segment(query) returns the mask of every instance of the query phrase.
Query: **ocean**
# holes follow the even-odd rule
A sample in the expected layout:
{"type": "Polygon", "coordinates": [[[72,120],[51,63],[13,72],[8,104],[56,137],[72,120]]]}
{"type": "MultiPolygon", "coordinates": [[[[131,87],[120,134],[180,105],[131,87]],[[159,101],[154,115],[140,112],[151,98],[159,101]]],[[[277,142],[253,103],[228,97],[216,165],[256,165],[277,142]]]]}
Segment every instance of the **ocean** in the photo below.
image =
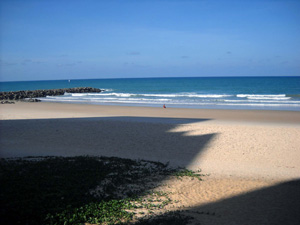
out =
{"type": "Polygon", "coordinates": [[[92,87],[102,89],[106,91],[99,93],[66,93],[62,96],[48,96],[44,98],[38,98],[42,101],[49,102],[80,103],[87,104],[116,105],[163,107],[164,103],[168,107],[191,108],[226,109],[247,109],[270,110],[281,110],[300,111],[300,77],[194,77],[192,78],[137,78],[115,79],[92,79],[70,80],[33,81],[11,82],[0,82],[0,91],[36,90],[41,89],[52,89],[78,87],[92,87]]]}

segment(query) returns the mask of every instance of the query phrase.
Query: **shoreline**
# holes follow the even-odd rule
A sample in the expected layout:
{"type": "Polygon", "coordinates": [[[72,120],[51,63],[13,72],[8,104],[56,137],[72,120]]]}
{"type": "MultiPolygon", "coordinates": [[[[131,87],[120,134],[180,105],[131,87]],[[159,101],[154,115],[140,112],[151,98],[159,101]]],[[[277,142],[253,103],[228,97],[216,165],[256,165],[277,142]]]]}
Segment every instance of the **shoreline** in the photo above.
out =
{"type": "MultiPolygon", "coordinates": [[[[167,108],[188,109],[192,109],[223,110],[248,110],[253,111],[251,110],[264,111],[285,111],[300,112],[300,106],[280,106],[282,107],[276,106],[272,106],[264,105],[266,106],[252,105],[248,105],[246,104],[242,105],[222,104],[218,105],[210,104],[204,104],[200,105],[194,104],[182,104],[166,103],[167,108]]],[[[119,103],[113,102],[109,103],[105,102],[91,102],[84,100],[61,101],[54,100],[54,101],[42,98],[38,98],[37,101],[48,103],[72,104],[95,105],[105,106],[136,107],[140,107],[161,108],[165,104],[164,102],[156,103],[136,103],[130,102],[132,103],[120,102],[119,103]]]]}
{"type": "Polygon", "coordinates": [[[215,120],[220,121],[239,122],[262,123],[272,123],[296,125],[300,125],[300,112],[296,111],[276,110],[254,110],[232,109],[205,109],[183,108],[176,108],[170,107],[165,109],[157,107],[135,106],[104,105],[82,104],[66,103],[44,102],[36,102],[32,103],[28,102],[22,102],[16,101],[15,104],[2,104],[0,108],[0,120],[15,119],[64,118],[80,118],[97,117],[120,116],[142,117],[169,118],[203,119],[215,120]]]}

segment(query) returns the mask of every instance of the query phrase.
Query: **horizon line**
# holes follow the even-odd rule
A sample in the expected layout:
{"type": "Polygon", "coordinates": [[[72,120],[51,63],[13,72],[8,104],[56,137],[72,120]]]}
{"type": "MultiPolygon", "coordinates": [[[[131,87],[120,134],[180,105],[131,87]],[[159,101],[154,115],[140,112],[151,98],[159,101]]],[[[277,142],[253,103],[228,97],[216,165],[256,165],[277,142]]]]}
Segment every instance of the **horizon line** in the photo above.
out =
{"type": "Polygon", "coordinates": [[[83,80],[109,80],[128,79],[163,79],[186,78],[263,78],[286,77],[300,77],[300,75],[284,76],[273,76],[275,75],[269,76],[262,76],[254,75],[252,76],[197,76],[179,77],[181,76],[175,77],[129,77],[121,78],[123,77],[109,78],[81,78],[71,79],[73,78],[67,79],[68,78],[63,79],[39,80],[14,80],[0,81],[0,83],[9,82],[31,82],[50,81],[66,81],[70,80],[70,81],[74,80],[78,81],[83,80]]]}

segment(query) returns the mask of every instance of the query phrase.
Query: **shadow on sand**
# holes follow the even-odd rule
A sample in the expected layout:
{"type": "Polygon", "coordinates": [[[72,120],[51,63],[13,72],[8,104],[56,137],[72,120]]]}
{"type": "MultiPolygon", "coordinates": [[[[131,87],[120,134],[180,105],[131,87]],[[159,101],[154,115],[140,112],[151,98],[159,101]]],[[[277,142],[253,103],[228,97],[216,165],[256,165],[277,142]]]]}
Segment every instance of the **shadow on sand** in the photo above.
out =
{"type": "MultiPolygon", "coordinates": [[[[197,136],[188,136],[182,132],[170,132],[180,124],[184,124],[205,122],[210,119],[175,119],[131,117],[112,117],[108,118],[53,119],[25,120],[0,120],[0,156],[4,158],[9,157],[40,156],[77,156],[81,155],[104,156],[114,156],[123,158],[142,159],[165,162],[170,162],[170,165],[187,167],[199,153],[205,150],[206,145],[218,134],[215,133],[197,136]]],[[[294,180],[271,187],[258,190],[210,204],[196,207],[190,211],[200,212],[197,219],[200,224],[246,224],[250,225],[263,224],[300,224],[300,180],[294,180]],[[206,215],[201,212],[211,212],[215,215],[206,215]]]]}
{"type": "Polygon", "coordinates": [[[206,121],[209,119],[178,119],[156,118],[132,117],[111,117],[107,118],[53,119],[17,120],[4,120],[0,121],[0,157],[49,156],[76,156],[81,155],[104,156],[111,156],[134,159],[143,159],[156,161],[167,162],[175,166],[187,166],[193,159],[200,152],[204,149],[206,145],[216,134],[209,134],[197,136],[188,136],[182,132],[171,132],[180,124],[196,123],[206,121]]]}
{"type": "Polygon", "coordinates": [[[295,180],[286,182],[273,186],[257,190],[209,204],[195,207],[190,211],[199,212],[205,212],[198,216],[198,220],[202,224],[223,224],[238,225],[242,224],[253,225],[261,224],[268,225],[293,225],[300,224],[300,180],[295,180]],[[209,211],[209,216],[204,213],[209,211]],[[214,216],[210,215],[214,214],[214,216]]]}

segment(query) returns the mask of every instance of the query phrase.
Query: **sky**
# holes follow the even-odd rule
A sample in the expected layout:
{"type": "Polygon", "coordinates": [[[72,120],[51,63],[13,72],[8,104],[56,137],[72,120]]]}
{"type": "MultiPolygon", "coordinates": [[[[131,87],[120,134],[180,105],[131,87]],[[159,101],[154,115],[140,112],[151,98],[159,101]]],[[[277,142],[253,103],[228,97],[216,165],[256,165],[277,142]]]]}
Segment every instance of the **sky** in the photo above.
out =
{"type": "Polygon", "coordinates": [[[0,81],[46,80],[65,79],[161,77],[260,76],[300,76],[300,0],[222,0],[198,1],[154,0],[94,0],[0,0],[0,81]]]}

